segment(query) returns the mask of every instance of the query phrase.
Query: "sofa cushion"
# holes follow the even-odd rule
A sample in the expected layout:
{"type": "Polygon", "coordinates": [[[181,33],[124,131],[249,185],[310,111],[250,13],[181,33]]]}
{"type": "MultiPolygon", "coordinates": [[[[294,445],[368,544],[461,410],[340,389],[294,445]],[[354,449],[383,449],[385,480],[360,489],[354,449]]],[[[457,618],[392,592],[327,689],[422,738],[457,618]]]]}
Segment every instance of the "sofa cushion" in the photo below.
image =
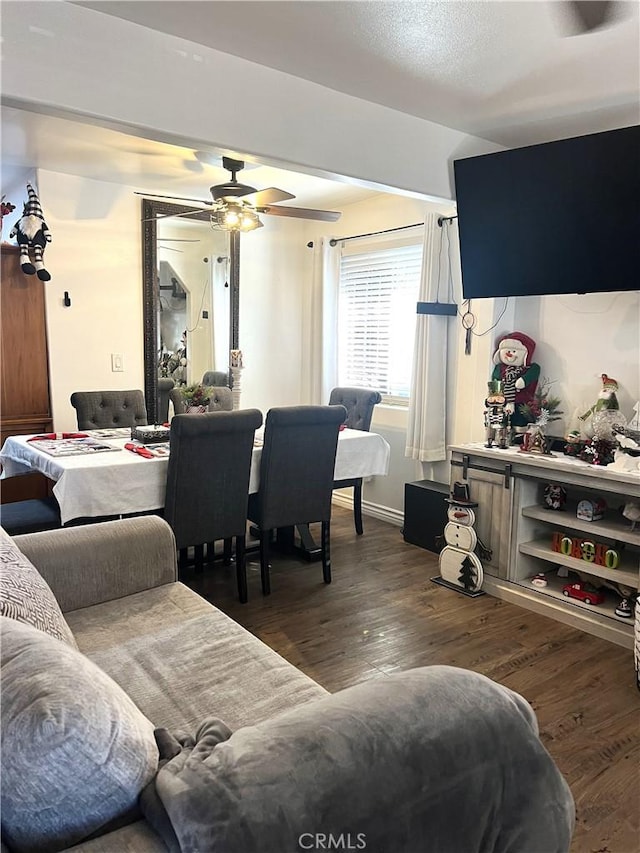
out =
{"type": "Polygon", "coordinates": [[[233,620],[181,583],[171,583],[113,601],[65,613],[81,650],[103,670],[112,676],[156,726],[193,732],[205,717],[215,714],[234,729],[266,719],[282,711],[327,695],[327,691],[233,620]]]}
{"type": "Polygon", "coordinates": [[[0,617],[2,698],[1,719],[2,832],[12,851],[57,850],[71,845],[115,821],[125,819],[135,811],[138,795],[157,771],[158,753],[151,723],[111,678],[72,646],[17,620],[0,617]]]}
{"type": "Polygon", "coordinates": [[[50,588],[34,566],[21,552],[4,530],[0,530],[0,614],[30,625],[77,648],[74,637],[50,588]]]}

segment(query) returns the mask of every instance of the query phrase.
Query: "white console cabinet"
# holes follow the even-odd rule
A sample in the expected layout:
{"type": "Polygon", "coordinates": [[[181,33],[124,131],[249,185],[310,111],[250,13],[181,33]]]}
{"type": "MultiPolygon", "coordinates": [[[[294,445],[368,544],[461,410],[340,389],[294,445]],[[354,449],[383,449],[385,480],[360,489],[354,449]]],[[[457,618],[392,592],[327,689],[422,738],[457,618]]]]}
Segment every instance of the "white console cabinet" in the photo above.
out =
{"type": "Polygon", "coordinates": [[[502,450],[477,444],[451,446],[451,482],[468,483],[471,500],[477,502],[476,530],[484,545],[493,551],[491,560],[483,560],[484,578],[483,589],[491,594],[629,648],[633,645],[633,618],[618,617],[614,611],[621,595],[601,583],[611,581],[633,590],[640,589],[640,522],[632,532],[630,522],[621,516],[620,508],[630,500],[640,504],[640,473],[615,471],[607,467],[593,466],[557,452],[549,456],[522,453],[515,447],[502,450]],[[620,564],[614,569],[552,550],[553,532],[570,537],[580,537],[612,547],[620,554],[620,564]],[[579,579],[599,585],[606,596],[603,603],[594,605],[563,596],[563,585],[579,579]],[[586,521],[576,517],[576,507],[579,500],[601,498],[607,503],[607,510],[602,520],[586,521]],[[563,510],[551,510],[543,503],[544,489],[550,483],[562,486],[567,491],[567,502],[563,510]],[[530,581],[537,573],[545,573],[547,587],[533,586],[530,581]],[[570,572],[568,578],[557,575],[559,566],[570,572]]]}

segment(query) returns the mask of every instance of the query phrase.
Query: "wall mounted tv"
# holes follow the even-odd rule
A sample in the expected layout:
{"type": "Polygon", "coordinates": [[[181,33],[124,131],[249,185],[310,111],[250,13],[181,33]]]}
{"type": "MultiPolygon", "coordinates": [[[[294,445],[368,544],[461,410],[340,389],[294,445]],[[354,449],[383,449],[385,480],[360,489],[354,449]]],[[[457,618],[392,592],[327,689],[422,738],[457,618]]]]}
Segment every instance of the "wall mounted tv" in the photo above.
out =
{"type": "Polygon", "coordinates": [[[464,298],[472,298],[640,290],[640,126],[636,126],[453,161],[454,169],[464,298]]]}

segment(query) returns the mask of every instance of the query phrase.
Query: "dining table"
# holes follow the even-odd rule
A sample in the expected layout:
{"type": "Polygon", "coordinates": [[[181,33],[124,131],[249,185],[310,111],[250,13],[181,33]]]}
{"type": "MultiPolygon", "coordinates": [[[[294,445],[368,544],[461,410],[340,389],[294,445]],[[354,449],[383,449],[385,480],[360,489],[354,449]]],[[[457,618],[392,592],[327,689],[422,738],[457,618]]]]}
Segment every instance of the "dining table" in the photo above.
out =
{"type": "MultiPolygon", "coordinates": [[[[164,507],[169,451],[169,442],[144,445],[132,440],[130,428],[119,429],[89,430],[70,438],[21,435],[8,437],[0,451],[1,479],[39,472],[53,482],[53,494],[59,505],[62,525],[80,518],[92,519],[123,516],[155,511],[164,507]],[[140,446],[148,452],[140,456],[140,446]],[[66,454],[63,441],[70,450],[66,454]]],[[[348,429],[340,430],[337,448],[334,478],[339,480],[388,474],[390,447],[385,438],[377,433],[348,429]]],[[[254,494],[259,489],[263,427],[256,434],[252,455],[249,492],[254,494]]]]}

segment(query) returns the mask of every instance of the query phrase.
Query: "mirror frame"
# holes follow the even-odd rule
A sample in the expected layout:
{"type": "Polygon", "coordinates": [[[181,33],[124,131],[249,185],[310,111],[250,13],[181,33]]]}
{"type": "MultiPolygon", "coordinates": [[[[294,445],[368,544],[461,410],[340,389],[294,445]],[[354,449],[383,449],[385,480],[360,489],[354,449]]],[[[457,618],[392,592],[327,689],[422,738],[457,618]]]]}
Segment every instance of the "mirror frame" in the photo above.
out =
{"type": "MultiPolygon", "coordinates": [[[[142,203],[142,275],[143,297],[143,345],[145,400],[149,423],[155,423],[157,416],[157,397],[158,387],[157,364],[158,319],[159,302],[158,281],[157,217],[182,215],[190,211],[188,218],[210,223],[210,212],[206,210],[194,210],[185,205],[143,198],[142,203]]],[[[229,332],[230,350],[237,350],[239,346],[239,279],[240,233],[231,230],[229,247],[230,328],[229,332]]]]}

